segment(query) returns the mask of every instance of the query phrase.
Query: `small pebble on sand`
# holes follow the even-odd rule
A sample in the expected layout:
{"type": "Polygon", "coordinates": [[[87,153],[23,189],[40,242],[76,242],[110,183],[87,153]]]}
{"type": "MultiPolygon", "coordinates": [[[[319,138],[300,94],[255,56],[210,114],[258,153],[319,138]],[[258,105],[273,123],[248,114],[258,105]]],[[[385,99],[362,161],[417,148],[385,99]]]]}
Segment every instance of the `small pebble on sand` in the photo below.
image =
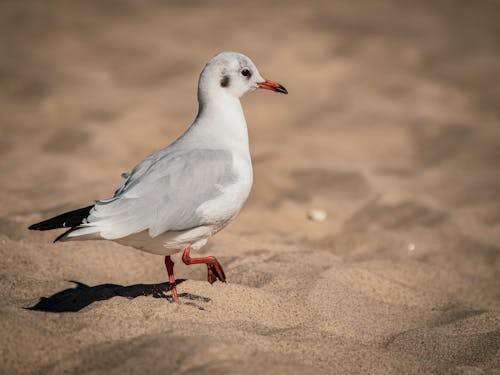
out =
{"type": "Polygon", "coordinates": [[[319,209],[312,209],[307,212],[307,218],[312,221],[317,222],[322,222],[327,219],[327,215],[326,211],[319,209]]]}

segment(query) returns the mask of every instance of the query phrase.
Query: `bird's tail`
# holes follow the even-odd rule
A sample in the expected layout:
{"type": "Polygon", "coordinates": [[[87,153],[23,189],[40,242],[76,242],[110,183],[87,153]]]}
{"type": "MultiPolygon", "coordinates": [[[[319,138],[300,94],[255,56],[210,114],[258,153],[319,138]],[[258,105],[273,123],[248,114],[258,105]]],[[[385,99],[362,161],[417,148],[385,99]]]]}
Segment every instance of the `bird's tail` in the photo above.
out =
{"type": "Polygon", "coordinates": [[[89,216],[90,212],[94,205],[90,205],[90,206],[67,212],[49,219],[31,225],[27,228],[33,230],[38,230],[43,231],[61,228],[69,228],[69,230],[65,232],[61,235],[57,237],[54,241],[55,242],[61,239],[71,232],[77,229],[82,223],[83,225],[85,219],[89,216]]]}

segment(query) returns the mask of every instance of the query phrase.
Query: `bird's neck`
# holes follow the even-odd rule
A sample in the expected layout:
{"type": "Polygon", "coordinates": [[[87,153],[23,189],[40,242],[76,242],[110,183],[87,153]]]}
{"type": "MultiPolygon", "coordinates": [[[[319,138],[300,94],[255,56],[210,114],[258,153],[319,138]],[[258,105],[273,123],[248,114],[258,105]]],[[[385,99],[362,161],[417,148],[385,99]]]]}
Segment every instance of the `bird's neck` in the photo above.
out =
{"type": "Polygon", "coordinates": [[[194,122],[182,138],[197,139],[201,147],[224,149],[249,157],[249,146],[247,126],[242,107],[239,99],[228,95],[213,96],[210,100],[204,100],[200,97],[198,114],[194,122]],[[196,134],[196,137],[189,136],[196,134]]]}

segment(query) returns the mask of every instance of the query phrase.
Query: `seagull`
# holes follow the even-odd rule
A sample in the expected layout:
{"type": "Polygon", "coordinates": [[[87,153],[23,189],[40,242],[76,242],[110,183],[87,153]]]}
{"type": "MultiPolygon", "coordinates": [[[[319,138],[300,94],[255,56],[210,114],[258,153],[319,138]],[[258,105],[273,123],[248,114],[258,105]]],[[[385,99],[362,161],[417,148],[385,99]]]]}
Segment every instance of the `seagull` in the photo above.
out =
{"type": "Polygon", "coordinates": [[[263,78],[252,61],[245,55],[234,52],[220,52],[206,64],[199,77],[198,93],[199,110],[194,122],[180,137],[168,146],[147,157],[128,172],[122,174],[124,181],[111,198],[97,201],[93,205],[67,212],[30,226],[30,230],[49,230],[61,228],[69,228],[53,241],[88,240],[108,240],[150,253],[165,256],[165,263],[170,285],[171,301],[179,303],[174,274],[174,264],[170,255],[183,251],[182,260],[186,265],[197,264],[206,264],[208,269],[208,281],[212,284],[218,280],[225,282],[226,278],[222,266],[214,256],[191,257],[190,250],[198,250],[206,244],[209,238],[229,224],[241,209],[249,194],[253,181],[253,176],[246,121],[240,101],[242,96],[259,88],[287,94],[287,90],[279,83],[263,78]]]}

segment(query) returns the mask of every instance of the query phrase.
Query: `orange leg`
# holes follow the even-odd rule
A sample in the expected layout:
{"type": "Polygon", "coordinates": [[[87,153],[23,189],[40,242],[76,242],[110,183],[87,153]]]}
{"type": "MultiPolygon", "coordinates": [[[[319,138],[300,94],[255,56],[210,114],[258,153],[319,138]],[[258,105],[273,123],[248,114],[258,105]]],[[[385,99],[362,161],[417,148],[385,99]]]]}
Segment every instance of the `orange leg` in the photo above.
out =
{"type": "Polygon", "coordinates": [[[212,256],[196,258],[190,258],[190,249],[189,247],[184,250],[182,257],[183,262],[187,265],[196,264],[206,264],[208,269],[208,282],[212,284],[218,279],[222,282],[225,282],[225,275],[222,267],[215,257],[212,256]]]}
{"type": "Polygon", "coordinates": [[[172,302],[179,303],[178,292],[177,294],[176,285],[173,269],[174,267],[174,262],[172,261],[170,256],[166,256],[165,259],[165,264],[167,271],[169,279],[170,289],[172,297],[172,302]]]}

